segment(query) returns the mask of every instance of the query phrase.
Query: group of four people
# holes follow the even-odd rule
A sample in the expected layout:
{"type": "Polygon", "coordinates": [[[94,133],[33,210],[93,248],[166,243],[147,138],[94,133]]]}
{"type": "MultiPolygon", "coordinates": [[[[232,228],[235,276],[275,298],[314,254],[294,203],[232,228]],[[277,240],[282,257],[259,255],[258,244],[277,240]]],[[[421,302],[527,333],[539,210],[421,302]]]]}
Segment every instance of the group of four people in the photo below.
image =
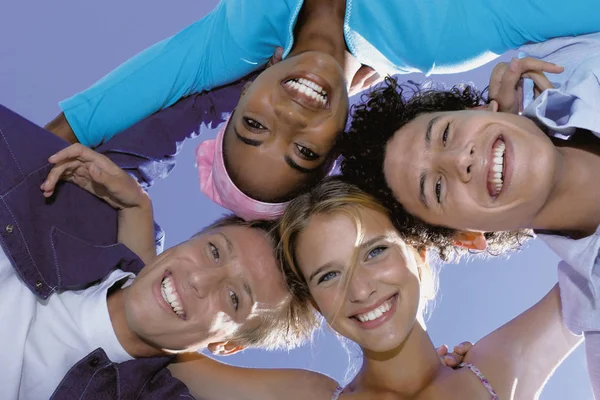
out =
{"type": "Polygon", "coordinates": [[[593,133],[598,132],[597,36],[593,0],[568,5],[530,0],[514,8],[469,2],[439,4],[353,1],[257,2],[226,0],[200,21],[137,55],[89,89],[60,104],[64,112],[46,127],[67,142],[3,108],[0,117],[2,180],[2,286],[16,302],[0,308],[6,322],[1,333],[12,338],[6,350],[18,362],[5,366],[1,376],[10,398],[172,398],[192,395],[200,399],[361,398],[534,398],[554,369],[585,336],[590,375],[596,394],[600,384],[598,359],[595,261],[597,253],[594,166],[598,161],[593,133]],[[453,369],[442,363],[425,329],[422,315],[425,303],[436,293],[425,254],[436,250],[443,258],[460,248],[501,250],[516,245],[533,230],[540,232],[564,260],[559,267],[559,285],[531,309],[479,341],[453,369]],[[201,143],[196,153],[202,192],[239,216],[219,220],[184,243],[156,255],[161,236],[153,223],[151,203],[142,188],[170,172],[181,141],[194,135],[200,123],[222,122],[217,139],[201,143]],[[230,354],[246,347],[291,348],[305,341],[317,326],[317,311],[335,331],[359,344],[365,359],[357,376],[343,389],[329,378],[310,371],[240,369],[194,353],[206,347],[216,354],[230,354]],[[389,73],[461,71],[481,64],[510,48],[526,45],[522,51],[567,66],[554,90],[541,71],[562,72],[560,67],[528,58],[495,68],[488,105],[477,90],[465,86],[448,91],[412,91],[389,79],[353,111],[351,125],[345,132],[349,92],[362,89],[389,73]],[[522,104],[523,116],[498,110],[519,111],[522,95],[519,84],[523,73],[545,91],[529,104],[522,104]],[[280,45],[283,57],[248,82],[230,84],[267,62],[280,45]],[[340,154],[342,177],[324,179],[340,154]],[[576,27],[566,23],[568,13],[578,16],[576,27]],[[571,64],[552,58],[562,54],[571,64]]]}

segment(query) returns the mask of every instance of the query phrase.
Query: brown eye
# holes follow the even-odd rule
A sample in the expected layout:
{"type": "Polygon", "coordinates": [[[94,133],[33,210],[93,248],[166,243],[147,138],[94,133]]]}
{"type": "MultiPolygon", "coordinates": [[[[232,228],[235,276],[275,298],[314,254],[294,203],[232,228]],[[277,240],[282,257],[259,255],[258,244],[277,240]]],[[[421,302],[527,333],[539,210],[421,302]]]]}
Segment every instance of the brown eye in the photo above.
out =
{"type": "Polygon", "coordinates": [[[266,130],[267,128],[252,118],[244,117],[243,118],[245,125],[249,127],[254,130],[266,130]]]}
{"type": "Polygon", "coordinates": [[[435,188],[435,192],[438,204],[439,203],[441,203],[441,177],[436,183],[435,188]]]}
{"type": "Polygon", "coordinates": [[[447,124],[442,136],[442,141],[445,148],[447,141],[449,133],[449,123],[447,124]]]}
{"type": "Polygon", "coordinates": [[[306,147],[298,144],[296,144],[296,147],[300,155],[305,159],[311,161],[316,160],[320,156],[306,147]]]}

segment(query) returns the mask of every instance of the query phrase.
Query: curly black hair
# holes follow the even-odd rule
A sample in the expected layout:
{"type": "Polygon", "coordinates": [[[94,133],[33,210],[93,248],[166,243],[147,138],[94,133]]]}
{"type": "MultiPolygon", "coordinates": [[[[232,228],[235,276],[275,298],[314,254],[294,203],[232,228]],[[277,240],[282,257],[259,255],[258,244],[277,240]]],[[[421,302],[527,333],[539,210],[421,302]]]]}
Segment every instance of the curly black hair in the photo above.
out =
{"type": "MultiPolygon", "coordinates": [[[[426,113],[445,111],[458,111],[486,104],[485,91],[481,92],[471,85],[467,84],[458,85],[449,89],[425,88],[413,82],[399,84],[393,77],[387,77],[382,85],[362,97],[362,103],[354,106],[351,112],[351,127],[343,134],[338,143],[339,149],[343,158],[341,169],[344,180],[354,184],[375,197],[390,211],[393,224],[407,236],[409,243],[417,248],[425,247],[436,249],[443,260],[462,255],[465,251],[455,245],[453,238],[456,231],[450,228],[431,225],[408,213],[394,196],[385,179],[383,168],[387,143],[399,129],[420,115],[426,113]]],[[[485,234],[488,244],[488,254],[498,255],[520,248],[524,240],[533,236],[530,230],[491,232],[485,234]]]]}

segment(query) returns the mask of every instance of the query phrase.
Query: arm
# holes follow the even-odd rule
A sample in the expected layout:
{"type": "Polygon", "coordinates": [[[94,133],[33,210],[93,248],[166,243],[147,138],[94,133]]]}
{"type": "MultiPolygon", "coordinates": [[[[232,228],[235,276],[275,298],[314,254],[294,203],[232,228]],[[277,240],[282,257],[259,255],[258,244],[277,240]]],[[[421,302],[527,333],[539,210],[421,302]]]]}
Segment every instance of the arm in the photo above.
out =
{"type": "MultiPolygon", "coordinates": [[[[318,400],[330,400],[337,384],[333,379],[313,371],[293,369],[257,369],[237,367],[225,364],[198,353],[184,353],[178,355],[176,361],[169,366],[172,375],[185,383],[195,397],[205,400],[233,399],[240,400],[304,400],[308,398],[318,400]]],[[[448,349],[445,345],[437,349],[440,360],[450,366],[455,366],[460,363],[472,346],[469,342],[464,342],[454,348],[453,353],[448,353],[448,349]]]]}
{"type": "Polygon", "coordinates": [[[59,180],[70,181],[105,201],[113,207],[118,210],[118,241],[126,245],[146,263],[150,262],[156,255],[154,236],[154,225],[151,201],[146,192],[139,186],[135,180],[106,157],[94,151],[79,144],[75,144],[60,151],[49,158],[49,162],[55,165],[49,173],[41,188],[45,197],[52,196],[59,180]]]}
{"type": "Polygon", "coordinates": [[[168,367],[175,377],[184,382],[194,396],[199,399],[208,400],[234,399],[239,400],[304,400],[308,399],[321,400],[330,400],[337,384],[334,380],[324,375],[312,371],[293,369],[256,369],[231,366],[217,361],[197,353],[178,354],[177,360],[168,367]]]}
{"type": "Polygon", "coordinates": [[[150,187],[156,178],[166,178],[175,166],[176,156],[180,151],[184,141],[189,138],[195,138],[205,128],[212,129],[220,125],[234,108],[246,81],[241,81],[234,84],[203,93],[190,96],[180,100],[175,104],[148,117],[124,131],[96,149],[100,153],[104,154],[116,164],[135,178],[142,187],[150,187]]]}
{"type": "Polygon", "coordinates": [[[273,44],[274,36],[270,31],[273,27],[262,21],[261,12],[268,10],[266,5],[255,7],[246,0],[221,1],[212,12],[173,36],[153,45],[122,64],[88,89],[60,103],[61,108],[79,142],[90,147],[96,147],[122,131],[152,114],[173,104],[184,97],[233,82],[266,64],[277,46],[273,44]]]}
{"type": "Polygon", "coordinates": [[[536,398],[546,382],[556,368],[581,342],[582,338],[571,333],[564,323],[562,318],[559,286],[557,284],[542,300],[511,321],[481,339],[466,355],[465,361],[475,364],[486,376],[501,398],[516,398],[529,399],[536,398]]]}
{"type": "Polygon", "coordinates": [[[75,135],[64,114],[62,113],[45,126],[45,129],[52,132],[57,136],[67,141],[68,143],[73,144],[78,143],[77,137],[75,135]]]}

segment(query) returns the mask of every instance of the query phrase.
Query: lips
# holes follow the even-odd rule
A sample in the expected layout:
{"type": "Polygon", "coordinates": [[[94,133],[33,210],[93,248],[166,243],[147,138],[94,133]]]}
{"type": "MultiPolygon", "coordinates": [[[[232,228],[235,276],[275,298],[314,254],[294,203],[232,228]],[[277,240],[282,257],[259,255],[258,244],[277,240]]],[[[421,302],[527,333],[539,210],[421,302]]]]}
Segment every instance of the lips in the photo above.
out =
{"type": "Polygon", "coordinates": [[[365,329],[373,329],[383,324],[392,317],[396,309],[398,297],[398,293],[386,298],[372,306],[366,309],[360,310],[360,312],[355,314],[350,317],[352,319],[361,327],[365,329]]]}
{"type": "Polygon", "coordinates": [[[329,100],[330,92],[331,92],[326,82],[319,78],[313,75],[306,75],[302,76],[288,77],[282,83],[282,85],[287,94],[295,101],[304,107],[311,109],[328,109],[330,104],[329,100]]]}

